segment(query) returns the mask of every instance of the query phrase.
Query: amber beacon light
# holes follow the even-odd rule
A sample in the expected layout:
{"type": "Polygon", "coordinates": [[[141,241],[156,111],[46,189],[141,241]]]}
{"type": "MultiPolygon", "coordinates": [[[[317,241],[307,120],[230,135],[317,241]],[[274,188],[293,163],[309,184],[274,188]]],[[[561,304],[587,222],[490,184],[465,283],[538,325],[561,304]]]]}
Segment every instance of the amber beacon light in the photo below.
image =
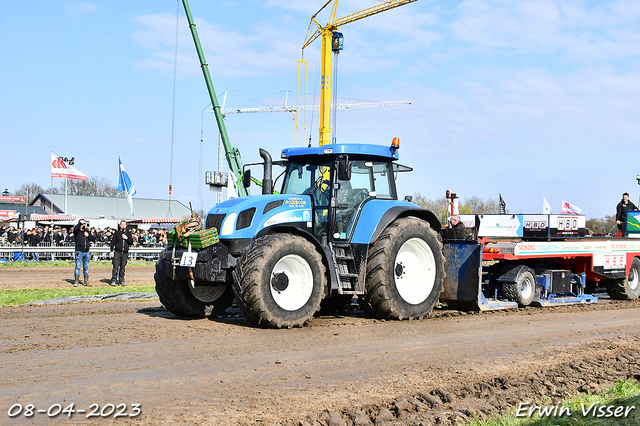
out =
{"type": "Polygon", "coordinates": [[[398,150],[400,146],[400,141],[398,137],[394,137],[391,144],[391,148],[395,150],[398,150]]]}

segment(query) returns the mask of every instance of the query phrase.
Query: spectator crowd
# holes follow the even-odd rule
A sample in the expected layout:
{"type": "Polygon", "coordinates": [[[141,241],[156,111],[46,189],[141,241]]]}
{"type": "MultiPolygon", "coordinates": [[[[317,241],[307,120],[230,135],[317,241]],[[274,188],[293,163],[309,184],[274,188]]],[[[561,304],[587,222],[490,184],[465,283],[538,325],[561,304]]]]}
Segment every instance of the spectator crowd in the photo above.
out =
{"type": "MultiPolygon", "coordinates": [[[[50,247],[54,246],[63,247],[70,247],[74,245],[73,227],[57,226],[54,225],[42,227],[38,226],[32,229],[19,229],[5,225],[0,225],[0,245],[5,246],[41,246],[50,247]]],[[[160,228],[154,228],[147,230],[132,228],[130,230],[132,238],[131,247],[154,247],[166,245],[167,241],[167,230],[160,228]]],[[[109,246],[116,229],[108,227],[103,229],[92,227],[90,232],[96,235],[96,246],[109,246]]]]}

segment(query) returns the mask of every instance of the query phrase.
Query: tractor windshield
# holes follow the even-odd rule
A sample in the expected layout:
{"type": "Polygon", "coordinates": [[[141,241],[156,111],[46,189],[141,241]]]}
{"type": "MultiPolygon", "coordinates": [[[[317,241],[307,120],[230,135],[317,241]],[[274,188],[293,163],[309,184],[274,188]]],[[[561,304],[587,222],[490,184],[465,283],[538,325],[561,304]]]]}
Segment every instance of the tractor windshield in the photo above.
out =
{"type": "Polygon", "coordinates": [[[331,177],[331,167],[332,163],[307,164],[303,163],[290,162],[284,178],[282,194],[310,194],[319,192],[323,192],[330,187],[331,177]]]}

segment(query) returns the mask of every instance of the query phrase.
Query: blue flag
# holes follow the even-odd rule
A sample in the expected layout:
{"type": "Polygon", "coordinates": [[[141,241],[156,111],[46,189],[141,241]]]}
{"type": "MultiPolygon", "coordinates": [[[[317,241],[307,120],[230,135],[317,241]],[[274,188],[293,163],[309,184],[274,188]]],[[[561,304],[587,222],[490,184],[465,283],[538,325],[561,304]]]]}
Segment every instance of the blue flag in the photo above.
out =
{"type": "Polygon", "coordinates": [[[131,212],[132,216],[134,215],[132,198],[136,193],[135,188],[119,157],[119,170],[118,191],[126,191],[127,197],[131,212]]]}

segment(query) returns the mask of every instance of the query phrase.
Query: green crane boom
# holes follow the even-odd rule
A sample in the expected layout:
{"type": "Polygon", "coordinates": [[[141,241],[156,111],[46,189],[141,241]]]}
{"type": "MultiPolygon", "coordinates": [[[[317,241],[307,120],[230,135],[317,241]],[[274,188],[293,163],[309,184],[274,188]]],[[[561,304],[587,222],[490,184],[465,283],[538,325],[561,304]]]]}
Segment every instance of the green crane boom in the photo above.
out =
{"type": "MultiPolygon", "coordinates": [[[[217,98],[209,72],[208,64],[206,62],[194,21],[187,0],[182,0],[186,15],[189,23],[189,27],[194,41],[207,87],[214,113],[221,137],[229,167],[229,171],[234,174],[236,178],[236,182],[242,182],[242,172],[243,166],[239,150],[231,146],[224,121],[223,115],[219,104],[217,98]]],[[[238,183],[238,195],[242,197],[249,195],[249,189],[238,183]]]]}

